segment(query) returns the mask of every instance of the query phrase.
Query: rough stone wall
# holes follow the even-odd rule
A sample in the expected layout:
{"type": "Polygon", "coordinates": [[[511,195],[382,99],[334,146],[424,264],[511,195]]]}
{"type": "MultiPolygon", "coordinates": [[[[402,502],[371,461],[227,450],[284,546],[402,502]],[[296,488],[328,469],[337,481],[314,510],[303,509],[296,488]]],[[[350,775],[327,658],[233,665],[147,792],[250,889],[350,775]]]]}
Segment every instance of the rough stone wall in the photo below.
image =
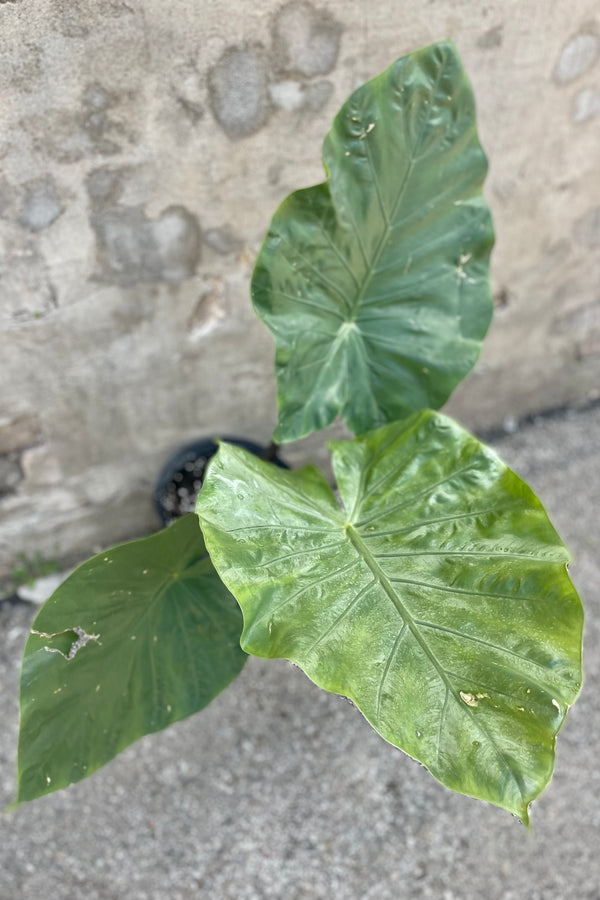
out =
{"type": "MultiPolygon", "coordinates": [[[[9,573],[18,552],[67,558],[156,527],[150,492],[162,463],[181,444],[197,436],[232,433],[267,443],[275,420],[271,339],[250,310],[248,287],[253,262],[274,208],[291,190],[323,180],[319,148],[332,116],[352,89],[404,53],[448,36],[455,41],[471,76],[478,101],[481,138],[492,163],[486,189],[498,236],[493,262],[497,314],[477,370],[456,393],[448,408],[470,427],[486,428],[535,410],[597,396],[600,372],[600,17],[597,1],[361,0],[209,0],[0,0],[0,578],[9,573]]],[[[295,461],[320,454],[320,439],[311,439],[288,451],[295,461]]]]}

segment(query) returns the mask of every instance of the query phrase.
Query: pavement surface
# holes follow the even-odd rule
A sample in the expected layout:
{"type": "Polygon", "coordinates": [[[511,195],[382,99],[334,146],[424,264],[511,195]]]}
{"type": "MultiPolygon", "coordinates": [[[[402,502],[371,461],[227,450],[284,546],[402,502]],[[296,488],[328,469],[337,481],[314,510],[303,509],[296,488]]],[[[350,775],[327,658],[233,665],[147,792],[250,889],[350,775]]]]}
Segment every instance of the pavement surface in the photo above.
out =
{"type": "MultiPolygon", "coordinates": [[[[570,571],[586,606],[585,686],[559,737],[555,778],[532,810],[533,834],[504,811],[444,790],[424,769],[378,737],[348,702],[320,691],[297,669],[282,661],[250,660],[238,680],[206,710],[161,733],[139,741],[92,778],[0,817],[0,900],[187,900],[199,898],[326,900],[426,900],[600,900],[600,523],[600,407],[541,419],[493,442],[506,461],[533,486],[577,561],[570,571]]],[[[20,657],[35,606],[5,603],[0,608],[0,806],[14,800],[17,726],[17,682],[20,657]]]]}

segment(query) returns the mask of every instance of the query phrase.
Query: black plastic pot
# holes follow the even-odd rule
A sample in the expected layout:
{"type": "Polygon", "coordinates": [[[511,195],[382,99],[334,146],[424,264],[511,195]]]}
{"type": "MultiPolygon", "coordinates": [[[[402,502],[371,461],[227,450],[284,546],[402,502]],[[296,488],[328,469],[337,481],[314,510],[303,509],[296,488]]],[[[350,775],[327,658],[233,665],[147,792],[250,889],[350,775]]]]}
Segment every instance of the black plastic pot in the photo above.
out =
{"type": "MultiPolygon", "coordinates": [[[[154,493],[154,504],[163,526],[167,526],[186,513],[194,511],[197,496],[202,486],[208,463],[218,450],[218,445],[212,439],[201,439],[185,446],[169,459],[161,471],[154,493]]],[[[281,468],[289,468],[276,456],[277,446],[273,444],[266,448],[251,442],[238,438],[225,437],[223,440],[247,450],[260,458],[270,461],[281,468]]]]}

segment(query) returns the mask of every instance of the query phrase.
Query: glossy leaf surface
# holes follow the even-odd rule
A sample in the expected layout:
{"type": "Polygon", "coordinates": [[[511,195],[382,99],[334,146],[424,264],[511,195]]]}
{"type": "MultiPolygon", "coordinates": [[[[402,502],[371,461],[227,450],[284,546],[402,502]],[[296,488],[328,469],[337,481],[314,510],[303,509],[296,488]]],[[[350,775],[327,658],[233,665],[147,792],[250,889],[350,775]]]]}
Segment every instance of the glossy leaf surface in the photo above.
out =
{"type": "Polygon", "coordinates": [[[251,654],[292,659],[322,688],[350,697],[384,738],[423,763],[443,785],[508,809],[527,821],[529,804],[548,783],[553,769],[555,736],[581,685],[581,605],[565,569],[569,556],[535,495],[495,454],[450,419],[427,410],[348,442],[333,443],[333,462],[344,512],[324,478],[311,467],[295,474],[277,470],[238,449],[223,444],[212,465],[197,504],[206,542],[217,571],[240,603],[245,618],[241,645],[251,654]]]}
{"type": "Polygon", "coordinates": [[[206,552],[197,516],[191,513],[156,535],[112,548],[83,564],[61,585],[39,612],[26,645],[21,678],[21,712],[18,801],[31,800],[90,775],[134,741],[205,707],[241,670],[247,657],[239,645],[242,621],[238,605],[217,576],[206,552]]]}
{"type": "Polygon", "coordinates": [[[489,213],[480,191],[488,165],[477,138],[473,95],[455,48],[442,42],[400,59],[386,71],[357,90],[343,106],[325,140],[323,154],[328,180],[323,184],[291,194],[275,214],[254,270],[252,289],[254,308],[275,336],[280,423],[273,437],[279,442],[292,441],[327,425],[340,413],[356,435],[421,408],[439,408],[476,362],[492,313],[487,264],[494,237],[489,213]]]}

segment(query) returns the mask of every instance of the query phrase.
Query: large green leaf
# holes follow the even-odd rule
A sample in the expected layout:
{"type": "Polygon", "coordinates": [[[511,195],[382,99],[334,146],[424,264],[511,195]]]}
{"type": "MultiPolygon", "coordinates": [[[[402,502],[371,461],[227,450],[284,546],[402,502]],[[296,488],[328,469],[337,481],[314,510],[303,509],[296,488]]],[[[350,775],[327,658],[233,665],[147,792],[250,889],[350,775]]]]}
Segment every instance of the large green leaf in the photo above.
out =
{"type": "Polygon", "coordinates": [[[325,183],[290,195],[274,216],[253,274],[252,293],[255,310],[272,332],[276,342],[279,424],[274,436],[279,443],[294,440],[329,424],[340,413],[356,435],[420,408],[439,408],[475,363],[493,311],[487,271],[494,232],[480,189],[488,166],[477,137],[473,94],[455,48],[449,43],[440,43],[402,58],[376,78],[362,86],[344,104],[324,142],[323,156],[328,178],[325,183]]]}
{"type": "Polygon", "coordinates": [[[238,605],[217,576],[206,552],[196,514],[190,514],[155,536],[114,547],[83,564],[63,583],[38,613],[25,648],[21,680],[21,712],[18,802],[30,800],[87,777],[139,737],[159,730],[207,705],[241,670],[247,657],[239,645],[242,621],[238,605]]]}
{"type": "Polygon", "coordinates": [[[505,807],[527,821],[529,804],[548,783],[553,769],[555,736],[580,688],[582,609],[565,567],[570,557],[532,491],[490,450],[448,418],[426,410],[352,441],[333,444],[333,461],[343,510],[323,477],[311,467],[295,474],[276,469],[231,446],[223,445],[213,463],[197,504],[206,542],[217,571],[239,602],[244,613],[243,648],[253,655],[293,659],[321,688],[350,697],[383,737],[423,763],[446,787],[505,807]]]}

